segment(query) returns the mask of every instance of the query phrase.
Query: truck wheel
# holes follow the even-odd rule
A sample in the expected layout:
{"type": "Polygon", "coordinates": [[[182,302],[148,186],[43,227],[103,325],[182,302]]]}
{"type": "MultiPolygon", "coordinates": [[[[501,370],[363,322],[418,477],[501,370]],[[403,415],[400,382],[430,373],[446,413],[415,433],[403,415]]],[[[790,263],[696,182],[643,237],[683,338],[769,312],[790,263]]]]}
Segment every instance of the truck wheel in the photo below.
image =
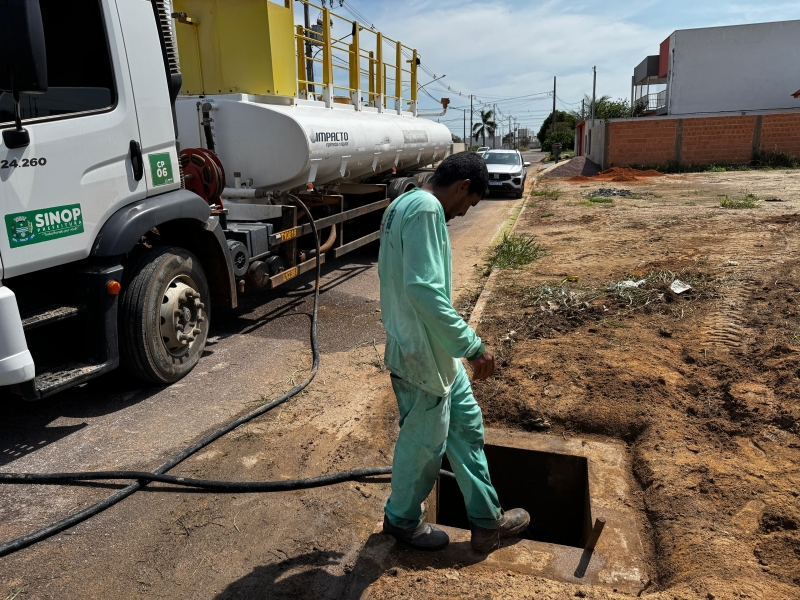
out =
{"type": "Polygon", "coordinates": [[[192,253],[180,248],[167,246],[148,249],[136,256],[126,268],[119,308],[120,356],[123,367],[137,378],[156,384],[165,384],[177,381],[189,373],[197,363],[205,347],[209,328],[209,290],[205,274],[198,260],[192,253]]]}
{"type": "Polygon", "coordinates": [[[387,197],[392,200],[393,200],[405,193],[417,187],[417,180],[413,177],[399,177],[391,180],[387,187],[387,197]]]}

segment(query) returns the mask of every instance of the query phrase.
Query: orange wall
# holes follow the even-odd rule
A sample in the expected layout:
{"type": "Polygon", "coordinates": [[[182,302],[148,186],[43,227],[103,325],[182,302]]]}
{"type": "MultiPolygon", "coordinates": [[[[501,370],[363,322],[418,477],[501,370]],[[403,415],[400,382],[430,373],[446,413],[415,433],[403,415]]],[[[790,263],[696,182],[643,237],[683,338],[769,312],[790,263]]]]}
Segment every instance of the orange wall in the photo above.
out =
{"type": "Polygon", "coordinates": [[[773,114],[769,115],[765,115],[762,126],[760,149],[770,151],[775,150],[785,152],[800,157],[800,116],[792,114],[773,114]]]}
{"type": "Polygon", "coordinates": [[[658,120],[613,122],[609,123],[609,139],[606,159],[611,166],[626,166],[632,164],[646,164],[653,165],[666,163],[674,159],[677,120],[673,119],[658,120]]]}
{"type": "Polygon", "coordinates": [[[719,163],[740,164],[749,162],[752,158],[755,142],[760,132],[759,150],[784,152],[800,157],[800,112],[788,114],[784,113],[764,114],[760,118],[756,115],[676,119],[672,118],[636,119],[608,123],[604,166],[657,165],[678,160],[683,164],[708,164],[719,163]]]}
{"type": "Polygon", "coordinates": [[[755,130],[756,116],[741,116],[739,117],[728,117],[685,119],[683,123],[683,130],[681,154],[681,162],[685,164],[699,164],[722,163],[740,164],[749,162],[752,158],[753,152],[753,138],[755,130]]]}

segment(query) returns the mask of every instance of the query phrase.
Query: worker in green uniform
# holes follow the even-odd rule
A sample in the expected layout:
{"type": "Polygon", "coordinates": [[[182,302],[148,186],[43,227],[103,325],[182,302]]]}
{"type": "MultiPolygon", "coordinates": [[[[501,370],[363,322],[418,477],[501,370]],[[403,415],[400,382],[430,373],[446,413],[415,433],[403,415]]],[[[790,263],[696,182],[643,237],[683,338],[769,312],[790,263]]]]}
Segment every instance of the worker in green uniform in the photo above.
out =
{"type": "Polygon", "coordinates": [[[380,295],[383,323],[387,333],[385,359],[400,412],[400,431],[394,452],[391,494],[385,505],[384,532],[421,550],[438,550],[450,543],[446,533],[423,521],[421,503],[430,493],[440,470],[442,456],[446,452],[464,499],[471,526],[471,545],[476,552],[487,553],[499,548],[500,538],[516,536],[527,527],[530,517],[524,509],[502,510],[490,478],[484,451],[482,412],[475,399],[461,358],[467,358],[475,379],[482,380],[494,375],[494,356],[452,306],[451,273],[451,247],[445,221],[464,215],[482,199],[488,186],[488,171],[481,156],[467,151],[445,158],[423,189],[415,189],[395,199],[387,209],[382,220],[379,259],[380,295]]]}

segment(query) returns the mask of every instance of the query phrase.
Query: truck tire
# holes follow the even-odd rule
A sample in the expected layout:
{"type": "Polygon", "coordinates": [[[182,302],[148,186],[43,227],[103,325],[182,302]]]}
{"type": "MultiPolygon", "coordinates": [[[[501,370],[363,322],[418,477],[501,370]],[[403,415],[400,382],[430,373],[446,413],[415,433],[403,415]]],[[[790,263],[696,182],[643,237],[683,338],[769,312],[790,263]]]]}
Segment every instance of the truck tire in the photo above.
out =
{"type": "Polygon", "coordinates": [[[415,177],[399,177],[391,180],[387,187],[387,197],[392,200],[393,200],[410,190],[417,187],[417,182],[415,177]]]}
{"type": "Polygon", "coordinates": [[[119,343],[121,364],[132,375],[147,382],[162,385],[178,381],[190,372],[198,362],[206,344],[210,321],[210,298],[207,280],[201,264],[193,254],[181,248],[167,246],[147,249],[133,257],[132,263],[126,266],[119,308],[119,343]]]}
{"type": "Polygon", "coordinates": [[[433,171],[425,171],[427,172],[416,173],[415,177],[418,187],[422,188],[432,177],[434,173],[433,171]]]}

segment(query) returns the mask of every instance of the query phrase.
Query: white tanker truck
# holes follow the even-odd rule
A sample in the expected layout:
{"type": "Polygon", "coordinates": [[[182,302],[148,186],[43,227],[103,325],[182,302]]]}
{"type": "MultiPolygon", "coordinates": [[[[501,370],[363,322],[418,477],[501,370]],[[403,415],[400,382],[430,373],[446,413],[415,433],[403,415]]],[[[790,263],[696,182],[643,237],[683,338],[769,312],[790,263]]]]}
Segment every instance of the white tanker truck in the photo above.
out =
{"type": "Polygon", "coordinates": [[[312,4],[321,16],[314,27],[295,25],[292,0],[279,4],[266,0],[106,0],[2,0],[0,8],[0,206],[5,227],[0,242],[0,385],[28,399],[38,399],[84,382],[121,365],[148,383],[169,384],[188,374],[204,350],[214,307],[236,308],[238,295],[256,288],[274,288],[323,262],[326,256],[338,257],[378,239],[380,214],[393,198],[426,180],[432,172],[421,168],[445,157],[451,148],[449,129],[417,114],[417,52],[312,4]],[[311,218],[322,234],[320,257],[311,238],[311,218]],[[298,210],[291,196],[300,196],[311,214],[298,210]]]}

